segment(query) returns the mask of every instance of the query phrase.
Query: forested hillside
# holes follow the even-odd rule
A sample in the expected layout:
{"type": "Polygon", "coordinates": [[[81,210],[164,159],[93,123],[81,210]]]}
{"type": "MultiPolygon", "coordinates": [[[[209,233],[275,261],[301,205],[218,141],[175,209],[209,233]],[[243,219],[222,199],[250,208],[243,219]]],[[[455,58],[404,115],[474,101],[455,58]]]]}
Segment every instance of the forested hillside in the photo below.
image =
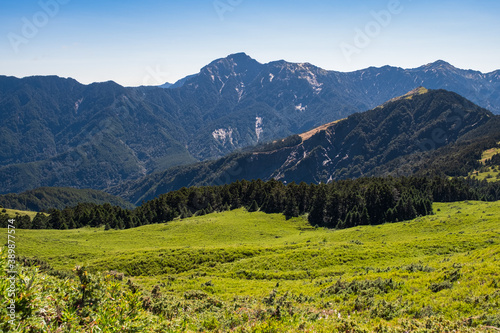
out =
{"type": "MultiPolygon", "coordinates": [[[[133,210],[129,210],[107,204],[79,204],[74,207],[61,210],[49,210],[50,216],[39,214],[31,221],[24,222],[17,227],[28,229],[74,229],[86,226],[95,227],[104,226],[108,229],[127,229],[149,224],[163,223],[179,218],[204,215],[214,212],[222,212],[244,207],[251,212],[259,210],[266,213],[281,213],[290,218],[307,214],[310,225],[340,229],[362,225],[376,225],[388,222],[395,222],[432,214],[431,206],[432,202],[447,202],[463,200],[480,200],[491,201],[500,200],[500,183],[491,183],[460,179],[411,177],[407,178],[390,178],[362,178],[354,180],[335,181],[328,184],[291,183],[287,185],[275,180],[264,182],[260,180],[248,181],[244,180],[221,186],[184,188],[164,194],[158,198],[145,203],[133,210]]],[[[7,227],[7,216],[1,215],[0,227],[7,227]]]]}
{"type": "MultiPolygon", "coordinates": [[[[389,174],[411,176],[417,171],[423,160],[433,162],[428,156],[435,157],[434,151],[460,141],[470,145],[481,140],[493,145],[500,134],[498,117],[454,93],[442,90],[429,90],[422,88],[367,112],[357,113],[343,120],[328,124],[309,132],[294,136],[252,149],[232,154],[218,160],[170,169],[109,189],[110,193],[120,196],[136,204],[155,198],[163,193],[185,187],[225,184],[243,179],[275,179],[285,182],[327,183],[333,180],[369,176],[377,176],[389,174]]],[[[442,165],[441,172],[449,176],[455,175],[457,168],[462,169],[465,162],[471,159],[467,158],[454,165],[442,165]]]]}
{"type": "Polygon", "coordinates": [[[80,203],[87,203],[102,204],[107,203],[124,208],[132,209],[135,206],[120,198],[101,191],[86,189],[62,188],[52,188],[38,188],[34,190],[27,191],[20,194],[12,194],[0,195],[0,206],[7,208],[18,210],[23,210],[39,212],[43,211],[47,211],[51,209],[61,209],[75,206],[80,203]]]}
{"type": "Polygon", "coordinates": [[[0,116],[4,120],[0,126],[0,193],[17,193],[45,186],[50,186],[104,189],[173,167],[221,157],[239,149],[301,133],[322,125],[374,107],[420,86],[453,91],[496,113],[500,112],[499,72],[483,73],[458,69],[442,61],[407,70],[391,67],[373,68],[347,73],[324,70],[308,63],[292,63],[281,61],[262,64],[240,52],[214,61],[201,69],[199,73],[190,76],[167,88],[155,87],[123,87],[113,82],[107,82],[84,85],[74,80],[55,77],[29,77],[21,79],[0,76],[0,116]]]}

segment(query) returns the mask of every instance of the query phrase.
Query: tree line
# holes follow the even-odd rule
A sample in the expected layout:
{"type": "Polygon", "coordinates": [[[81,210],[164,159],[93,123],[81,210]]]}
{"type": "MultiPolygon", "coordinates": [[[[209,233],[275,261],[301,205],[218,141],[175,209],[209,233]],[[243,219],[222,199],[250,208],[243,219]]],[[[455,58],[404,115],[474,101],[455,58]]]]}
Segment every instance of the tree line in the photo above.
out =
{"type": "MultiPolygon", "coordinates": [[[[467,200],[476,200],[491,201],[500,199],[500,184],[455,178],[450,179],[438,177],[431,178],[423,177],[384,178],[363,178],[337,181],[326,184],[291,183],[287,185],[274,179],[266,182],[261,180],[237,181],[228,185],[184,188],[167,193],[132,210],[106,204],[82,203],[70,208],[49,210],[49,215],[39,213],[31,220],[27,218],[18,218],[17,228],[34,229],[73,229],[87,226],[92,227],[105,226],[106,229],[127,229],[149,224],[168,222],[178,218],[184,218],[245,207],[249,212],[281,213],[290,218],[307,214],[310,225],[331,228],[347,228],[359,225],[370,225],[407,220],[420,216],[432,214],[432,202],[449,202],[467,200]]],[[[0,213],[0,227],[6,227],[8,216],[0,213]]]]}
{"type": "Polygon", "coordinates": [[[17,194],[13,193],[0,195],[0,204],[1,206],[16,210],[41,211],[45,212],[52,208],[62,209],[68,206],[72,207],[81,202],[86,202],[100,204],[108,203],[125,208],[132,209],[136,206],[123,199],[98,190],[69,188],[65,187],[42,187],[17,194]]]}

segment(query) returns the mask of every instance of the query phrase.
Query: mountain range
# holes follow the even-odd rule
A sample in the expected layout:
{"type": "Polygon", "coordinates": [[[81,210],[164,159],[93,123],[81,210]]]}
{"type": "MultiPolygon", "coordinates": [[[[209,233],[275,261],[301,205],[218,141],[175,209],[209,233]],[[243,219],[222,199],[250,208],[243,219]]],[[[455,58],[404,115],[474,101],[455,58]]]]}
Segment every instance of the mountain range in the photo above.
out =
{"type": "Polygon", "coordinates": [[[326,124],[310,131],[245,151],[234,153],[217,160],[169,169],[163,172],[156,173],[139,180],[129,182],[109,190],[111,194],[119,195],[136,204],[155,198],[161,194],[183,187],[224,184],[244,179],[279,180],[285,182],[325,183],[335,180],[387,174],[409,175],[414,172],[397,172],[405,169],[405,163],[426,154],[451,145],[458,141],[473,138],[473,141],[493,136],[500,140],[500,118],[455,93],[444,90],[428,90],[424,88],[419,88],[366,112],[353,114],[345,119],[326,124]],[[398,166],[391,165],[397,160],[398,166]]]}
{"type": "MultiPolygon", "coordinates": [[[[0,76],[0,115],[4,121],[0,127],[0,193],[20,192],[43,186],[68,186],[80,188],[115,189],[146,176],[201,161],[215,160],[245,147],[266,143],[308,131],[318,126],[345,118],[357,112],[368,110],[418,87],[441,88],[456,92],[494,113],[500,113],[500,71],[485,74],[475,71],[458,69],[443,61],[439,61],[414,69],[404,69],[386,66],[345,73],[325,70],[307,63],[296,64],[278,60],[263,65],[242,52],[217,60],[202,68],[198,74],[188,76],[172,85],[167,84],[161,87],[123,87],[113,82],[98,83],[83,85],[74,80],[55,77],[30,77],[22,79],[0,76]]],[[[285,180],[292,170],[287,168],[275,174],[285,180]]],[[[341,172],[343,176],[366,174],[364,170],[341,172]]],[[[288,146],[299,140],[293,136],[282,142],[288,146]]],[[[332,159],[332,163],[340,167],[346,163],[332,159]]],[[[323,181],[330,179],[324,175],[315,179],[323,181]]],[[[326,154],[319,147],[315,152],[320,155],[326,154]]],[[[487,121],[484,114],[478,121],[487,121]]],[[[395,119],[393,125],[400,125],[400,121],[395,119]]],[[[368,121],[380,121],[375,116],[368,121]]]]}

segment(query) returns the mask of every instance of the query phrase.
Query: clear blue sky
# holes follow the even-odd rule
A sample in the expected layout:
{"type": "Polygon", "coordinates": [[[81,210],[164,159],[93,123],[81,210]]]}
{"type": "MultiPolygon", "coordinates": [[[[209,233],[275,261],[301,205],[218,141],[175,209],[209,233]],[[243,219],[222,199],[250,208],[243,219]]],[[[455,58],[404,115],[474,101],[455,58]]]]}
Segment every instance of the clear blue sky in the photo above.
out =
{"type": "Polygon", "coordinates": [[[349,71],[375,66],[389,65],[412,68],[440,59],[445,60],[457,67],[489,72],[500,68],[500,0],[445,1],[415,0],[350,0],[278,0],[133,0],[3,0],[0,13],[0,74],[21,77],[33,75],[56,75],[74,78],[83,83],[112,80],[127,86],[160,84],[167,81],[171,82],[195,72],[213,60],[238,52],[245,52],[262,63],[282,59],[293,62],[309,62],[328,70],[349,71]]]}

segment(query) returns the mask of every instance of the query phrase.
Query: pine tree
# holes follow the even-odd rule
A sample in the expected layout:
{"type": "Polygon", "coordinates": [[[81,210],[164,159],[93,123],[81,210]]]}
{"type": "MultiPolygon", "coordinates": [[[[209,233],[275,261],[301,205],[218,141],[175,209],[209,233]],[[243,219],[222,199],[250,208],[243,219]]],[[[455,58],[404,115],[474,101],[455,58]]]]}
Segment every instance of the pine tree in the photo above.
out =
{"type": "Polygon", "coordinates": [[[305,182],[301,182],[298,186],[297,192],[298,202],[297,202],[299,209],[299,215],[306,213],[309,208],[310,201],[310,197],[309,192],[311,187],[306,184],[305,182]]]}
{"type": "Polygon", "coordinates": [[[69,223],[68,225],[69,229],[76,229],[77,227],[77,226],[73,218],[70,218],[69,223]]]}
{"type": "Polygon", "coordinates": [[[324,226],[325,222],[324,220],[325,218],[326,196],[326,191],[323,184],[319,186],[318,192],[313,201],[312,208],[309,214],[308,219],[310,224],[313,225],[324,226]]]}
{"type": "Polygon", "coordinates": [[[259,207],[256,200],[253,200],[252,204],[251,205],[248,209],[248,212],[255,212],[259,210],[259,207]]]}
{"type": "Polygon", "coordinates": [[[329,228],[336,228],[341,217],[340,214],[339,204],[340,202],[340,197],[337,191],[333,190],[328,197],[325,209],[325,217],[324,215],[325,226],[329,228]]]}
{"type": "Polygon", "coordinates": [[[119,230],[123,230],[125,227],[123,220],[119,219],[116,225],[116,228],[115,229],[119,230]]]}
{"type": "Polygon", "coordinates": [[[386,211],[385,216],[385,222],[393,222],[395,221],[394,210],[393,208],[390,208],[386,211]]]}
{"type": "Polygon", "coordinates": [[[125,228],[127,229],[134,228],[135,226],[133,217],[129,215],[127,215],[125,219],[125,228]]]}
{"type": "Polygon", "coordinates": [[[52,229],[61,229],[62,224],[64,223],[61,211],[59,210],[55,210],[51,212],[51,213],[49,221],[49,224],[52,229]]]}
{"type": "Polygon", "coordinates": [[[336,229],[345,229],[346,227],[345,220],[341,220],[339,219],[336,225],[336,229]]]}
{"type": "Polygon", "coordinates": [[[206,213],[209,214],[213,212],[214,212],[214,210],[211,204],[209,203],[205,209],[206,213]]]}
{"type": "Polygon", "coordinates": [[[190,210],[186,207],[182,207],[181,209],[181,213],[180,217],[181,219],[188,218],[192,216],[193,216],[193,215],[190,210]]]}
{"type": "Polygon", "coordinates": [[[286,217],[288,219],[292,217],[298,217],[299,215],[299,209],[296,201],[294,196],[289,196],[287,202],[286,200],[286,205],[285,209],[284,214],[286,217]]]}
{"type": "Polygon", "coordinates": [[[237,209],[241,207],[241,202],[239,196],[237,194],[233,194],[232,198],[231,199],[231,204],[230,209],[232,210],[237,209]]]}
{"type": "Polygon", "coordinates": [[[367,207],[365,206],[360,214],[359,219],[360,219],[359,224],[362,225],[370,225],[370,218],[368,212],[367,207]]]}
{"type": "Polygon", "coordinates": [[[35,229],[45,229],[46,227],[46,222],[48,218],[47,218],[45,214],[41,213],[37,213],[32,222],[32,228],[35,229]]]}

